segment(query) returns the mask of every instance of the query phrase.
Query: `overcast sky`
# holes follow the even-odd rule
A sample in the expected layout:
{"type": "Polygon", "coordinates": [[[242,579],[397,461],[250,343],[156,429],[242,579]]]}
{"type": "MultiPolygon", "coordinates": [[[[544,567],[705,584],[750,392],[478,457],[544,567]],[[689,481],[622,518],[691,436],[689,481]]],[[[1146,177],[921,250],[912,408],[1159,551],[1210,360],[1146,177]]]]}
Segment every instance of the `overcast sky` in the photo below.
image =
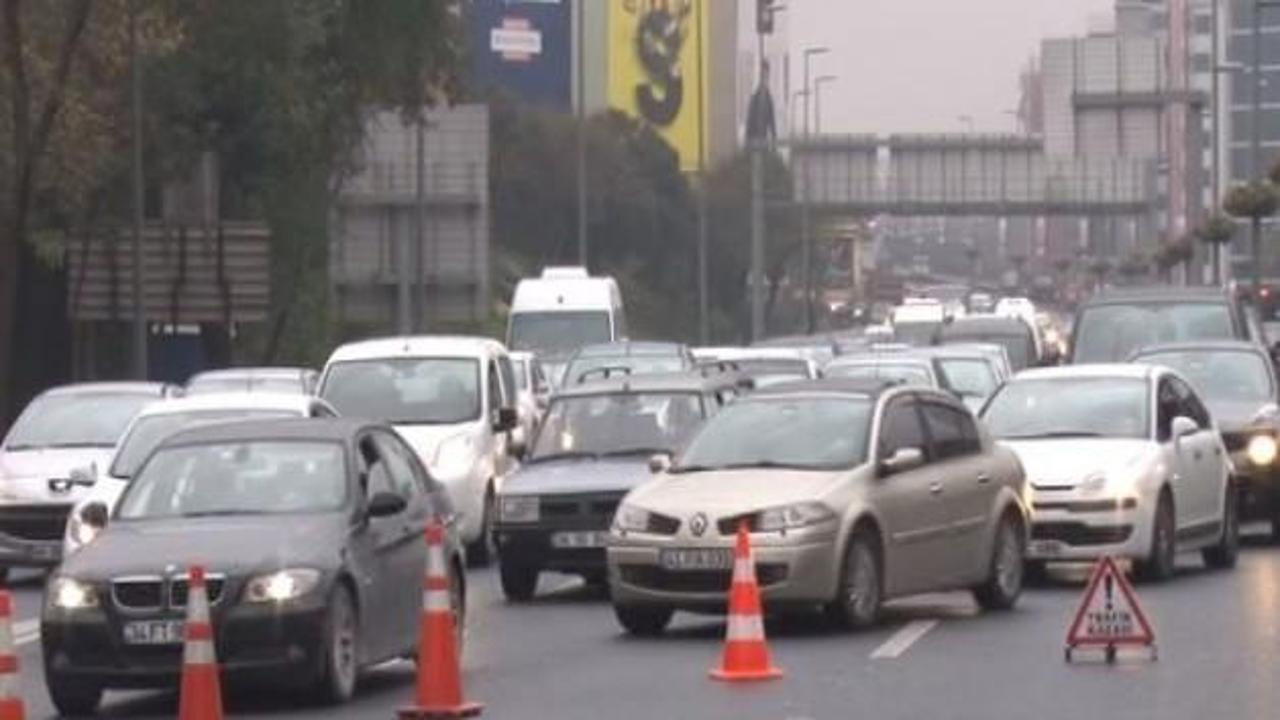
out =
{"type": "MultiPolygon", "coordinates": [[[[973,116],[977,131],[1006,132],[1014,130],[1014,119],[1004,112],[1017,107],[1019,71],[1037,49],[1041,37],[1082,34],[1092,23],[1110,16],[1115,0],[786,0],[791,45],[796,56],[807,46],[829,46],[832,53],[813,60],[813,74],[836,73],[840,79],[823,87],[823,132],[955,132],[967,129],[958,116],[973,116]]],[[[794,88],[800,89],[801,63],[793,65],[794,88]]]]}

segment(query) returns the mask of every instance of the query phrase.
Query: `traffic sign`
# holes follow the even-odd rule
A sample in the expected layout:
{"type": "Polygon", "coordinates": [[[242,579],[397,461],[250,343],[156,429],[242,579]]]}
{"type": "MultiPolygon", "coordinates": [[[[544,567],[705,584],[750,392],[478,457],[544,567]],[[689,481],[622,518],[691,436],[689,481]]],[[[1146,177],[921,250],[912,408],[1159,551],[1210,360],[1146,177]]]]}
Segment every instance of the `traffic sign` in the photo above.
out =
{"type": "Polygon", "coordinates": [[[1066,661],[1073,660],[1073,650],[1077,648],[1102,648],[1108,663],[1115,662],[1118,647],[1143,647],[1150,650],[1152,660],[1156,659],[1155,635],[1128,580],[1118,569],[1113,558],[1103,557],[1096,564],[1087,586],[1084,597],[1068,633],[1065,652],[1066,661]]]}

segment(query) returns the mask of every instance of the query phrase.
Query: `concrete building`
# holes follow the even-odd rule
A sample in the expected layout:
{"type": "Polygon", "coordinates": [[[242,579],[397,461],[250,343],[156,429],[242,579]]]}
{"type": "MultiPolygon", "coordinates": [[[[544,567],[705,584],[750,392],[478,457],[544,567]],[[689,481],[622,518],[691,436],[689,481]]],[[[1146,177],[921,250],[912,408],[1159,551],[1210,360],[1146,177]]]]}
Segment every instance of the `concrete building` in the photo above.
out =
{"type": "Polygon", "coordinates": [[[1262,153],[1255,158],[1252,145],[1254,116],[1253,97],[1253,66],[1254,0],[1222,0],[1226,10],[1226,54],[1228,62],[1243,66],[1240,72],[1234,74],[1224,82],[1230,121],[1227,126],[1226,145],[1229,149],[1227,177],[1233,182],[1244,182],[1265,174],[1280,158],[1280,7],[1261,8],[1262,57],[1261,76],[1263,82],[1261,110],[1259,117],[1262,153]]]}

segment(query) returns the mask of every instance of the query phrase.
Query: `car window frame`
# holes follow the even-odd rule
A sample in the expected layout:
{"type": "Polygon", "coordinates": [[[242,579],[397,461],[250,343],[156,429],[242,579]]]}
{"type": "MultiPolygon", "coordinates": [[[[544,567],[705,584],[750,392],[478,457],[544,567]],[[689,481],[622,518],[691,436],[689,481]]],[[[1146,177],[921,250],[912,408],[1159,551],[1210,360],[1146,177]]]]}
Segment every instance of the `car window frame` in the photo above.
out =
{"type": "Polygon", "coordinates": [[[923,422],[924,428],[929,440],[927,455],[934,462],[945,462],[965,459],[981,454],[983,450],[981,436],[974,418],[970,412],[940,398],[920,398],[916,405],[923,422]],[[962,420],[962,440],[966,442],[972,441],[972,446],[957,454],[944,453],[937,445],[937,439],[927,410],[930,406],[953,413],[962,420]],[[965,436],[964,427],[968,429],[971,436],[965,436]]]}
{"type": "Polygon", "coordinates": [[[890,415],[900,405],[906,405],[913,410],[921,440],[919,447],[924,457],[924,465],[928,465],[934,462],[931,453],[931,440],[919,406],[921,401],[917,393],[903,393],[892,397],[885,402],[875,429],[876,435],[873,451],[876,457],[877,464],[891,458],[894,452],[905,447],[913,447],[908,445],[897,448],[892,452],[888,451],[884,441],[890,415]]]}

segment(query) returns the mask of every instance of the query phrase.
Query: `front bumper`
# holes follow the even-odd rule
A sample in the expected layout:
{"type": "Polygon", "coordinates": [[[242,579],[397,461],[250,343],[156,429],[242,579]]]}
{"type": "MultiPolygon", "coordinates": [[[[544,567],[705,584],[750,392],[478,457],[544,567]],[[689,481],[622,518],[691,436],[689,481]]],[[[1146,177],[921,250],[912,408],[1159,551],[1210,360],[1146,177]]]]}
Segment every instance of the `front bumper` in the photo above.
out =
{"type": "MultiPolygon", "coordinates": [[[[109,688],[153,688],[173,686],[181,676],[183,647],[179,645],[137,646],[123,643],[123,623],[139,620],[181,620],[181,613],[124,614],[106,607],[72,612],[46,609],[41,622],[41,641],[46,672],[109,688]]],[[[217,659],[224,675],[260,677],[268,674],[270,680],[290,685],[304,683],[314,678],[324,656],[325,607],[318,597],[281,605],[217,605],[212,609],[217,659]]]]}
{"type": "Polygon", "coordinates": [[[1151,547],[1152,525],[1151,512],[1145,508],[1141,499],[1131,498],[1127,501],[1104,498],[1076,498],[1047,500],[1037,497],[1033,507],[1031,538],[1027,554],[1028,560],[1047,561],[1091,561],[1103,556],[1121,558],[1142,559],[1148,556],[1151,547]],[[1112,509],[1098,509],[1109,504],[1112,509]]]}
{"type": "Polygon", "coordinates": [[[45,569],[55,567],[62,559],[66,524],[72,507],[70,504],[51,504],[0,505],[0,567],[40,568],[45,569]]]}
{"type": "Polygon", "coordinates": [[[625,492],[571,495],[545,495],[540,497],[540,520],[532,523],[507,523],[499,521],[496,532],[500,553],[504,561],[526,567],[571,573],[601,574],[606,568],[606,547],[614,514],[625,492]]]}
{"type": "MultiPolygon", "coordinates": [[[[686,538],[657,537],[633,540],[621,539],[615,534],[607,551],[609,581],[614,604],[659,605],[694,611],[721,611],[725,607],[732,579],[732,569],[684,571],[666,569],[659,563],[662,549],[692,549],[711,548],[733,550],[733,536],[722,536],[701,542],[691,542],[686,538]]],[[[820,533],[792,531],[786,538],[774,533],[753,534],[752,542],[757,580],[765,603],[774,606],[806,606],[827,603],[835,597],[838,582],[837,535],[833,530],[820,533]]]]}

